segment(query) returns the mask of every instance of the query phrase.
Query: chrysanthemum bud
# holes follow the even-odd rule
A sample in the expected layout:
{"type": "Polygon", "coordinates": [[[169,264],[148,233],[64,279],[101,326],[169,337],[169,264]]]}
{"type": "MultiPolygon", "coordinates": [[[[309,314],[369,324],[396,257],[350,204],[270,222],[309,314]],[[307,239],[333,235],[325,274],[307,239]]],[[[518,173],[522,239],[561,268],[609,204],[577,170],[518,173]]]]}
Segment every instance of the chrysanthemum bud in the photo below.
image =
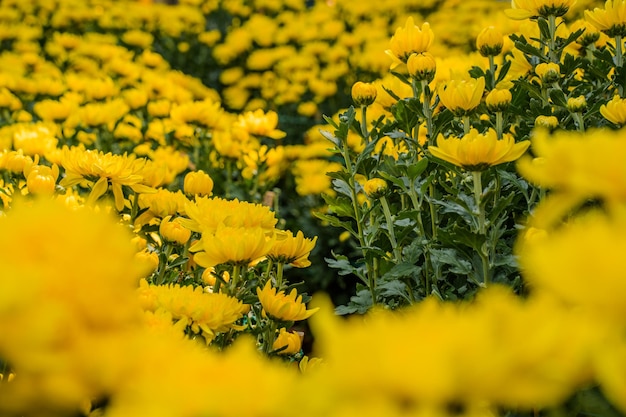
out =
{"type": "Polygon", "coordinates": [[[367,106],[372,104],[375,100],[377,96],[377,91],[376,87],[372,84],[359,81],[352,86],[351,92],[352,98],[354,102],[357,106],[367,106]]]}
{"type": "Polygon", "coordinates": [[[578,113],[583,111],[587,108],[587,103],[585,97],[581,95],[581,96],[576,97],[572,97],[567,100],[567,108],[570,112],[574,113],[578,113]]]}
{"type": "Polygon", "coordinates": [[[536,66],[535,71],[536,75],[540,77],[542,84],[550,84],[556,82],[560,77],[560,68],[558,64],[550,62],[552,63],[541,63],[536,66]]]}
{"type": "Polygon", "coordinates": [[[380,178],[374,178],[365,182],[363,186],[365,192],[367,196],[373,199],[379,198],[386,194],[388,187],[386,181],[380,178]]]}
{"type": "Polygon", "coordinates": [[[481,55],[485,57],[499,55],[501,52],[503,47],[504,37],[501,31],[493,26],[488,26],[481,31],[478,36],[476,40],[476,46],[481,55]]]}
{"type": "Polygon", "coordinates": [[[555,116],[549,116],[539,115],[535,120],[535,127],[540,127],[547,128],[551,130],[557,128],[559,123],[558,120],[555,116]]]}
{"type": "Polygon", "coordinates": [[[282,355],[289,355],[298,353],[301,350],[302,340],[301,336],[298,333],[285,331],[285,328],[281,328],[279,334],[273,344],[273,349],[277,350],[282,348],[283,350],[277,352],[282,355]]]}
{"type": "Polygon", "coordinates": [[[494,89],[489,93],[485,99],[486,105],[489,111],[494,112],[502,112],[507,110],[512,100],[512,96],[511,92],[507,89],[494,89]]]}
{"type": "Polygon", "coordinates": [[[201,170],[194,172],[190,172],[185,176],[184,181],[184,189],[185,193],[190,195],[211,196],[214,183],[210,176],[201,170]]]}
{"type": "Polygon", "coordinates": [[[425,80],[429,82],[433,80],[436,70],[436,61],[432,54],[426,52],[418,54],[413,54],[408,58],[407,67],[409,75],[419,81],[425,80]]]}
{"type": "Polygon", "coordinates": [[[171,220],[171,216],[166,216],[162,221],[159,228],[159,231],[162,237],[166,240],[177,243],[183,245],[190,239],[191,235],[191,231],[183,226],[177,219],[171,220]]]}

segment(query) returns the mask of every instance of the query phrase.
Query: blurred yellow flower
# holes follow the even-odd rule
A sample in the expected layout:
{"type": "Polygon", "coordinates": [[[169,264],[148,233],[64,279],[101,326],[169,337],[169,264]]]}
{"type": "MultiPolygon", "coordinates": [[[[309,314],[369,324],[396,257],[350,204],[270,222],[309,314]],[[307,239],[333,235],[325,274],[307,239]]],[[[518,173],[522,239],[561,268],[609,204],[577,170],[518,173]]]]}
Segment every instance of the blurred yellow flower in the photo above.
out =
{"type": "Polygon", "coordinates": [[[246,112],[238,117],[236,127],[241,129],[250,134],[255,136],[266,137],[274,139],[281,139],[285,137],[286,133],[278,129],[277,130],[278,120],[278,114],[273,111],[269,111],[266,113],[261,109],[258,110],[246,112]]]}
{"type": "Polygon", "coordinates": [[[282,291],[277,292],[277,288],[272,288],[271,283],[268,281],[262,290],[259,286],[256,291],[265,313],[274,319],[285,321],[297,321],[304,320],[312,316],[320,308],[315,308],[307,310],[305,305],[302,301],[302,296],[297,294],[296,289],[292,289],[288,296],[282,291]]]}
{"type": "Polygon", "coordinates": [[[478,79],[460,80],[451,80],[443,84],[439,89],[438,93],[442,104],[457,116],[464,116],[469,114],[480,104],[485,86],[485,79],[482,77],[478,79]]]}
{"type": "Polygon", "coordinates": [[[506,9],[505,13],[509,18],[517,20],[522,20],[530,18],[554,16],[559,17],[565,15],[576,0],[511,0],[512,9],[506,9]]]}
{"type": "Polygon", "coordinates": [[[374,199],[379,198],[387,192],[388,188],[388,184],[384,179],[378,178],[374,178],[366,181],[363,185],[363,189],[367,196],[374,199]]]}
{"type": "Polygon", "coordinates": [[[480,134],[476,129],[471,129],[470,133],[460,138],[454,137],[445,138],[440,134],[437,139],[437,146],[429,146],[428,149],[433,156],[451,163],[469,171],[482,171],[487,169],[492,166],[516,160],[526,151],[530,144],[530,141],[523,141],[515,144],[514,138],[509,134],[505,134],[501,140],[498,139],[495,130],[491,129],[484,134],[480,134]]]}

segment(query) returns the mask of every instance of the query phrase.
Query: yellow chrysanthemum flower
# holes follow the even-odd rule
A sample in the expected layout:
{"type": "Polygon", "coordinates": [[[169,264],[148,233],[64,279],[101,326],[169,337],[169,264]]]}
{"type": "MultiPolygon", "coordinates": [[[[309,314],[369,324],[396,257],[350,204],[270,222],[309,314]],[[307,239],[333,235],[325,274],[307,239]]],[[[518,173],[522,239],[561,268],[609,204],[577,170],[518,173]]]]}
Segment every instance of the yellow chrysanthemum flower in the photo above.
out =
{"type": "Polygon", "coordinates": [[[554,16],[559,17],[565,15],[570,8],[577,0],[511,0],[512,9],[505,10],[505,13],[509,18],[517,20],[522,20],[530,18],[554,16]]]}
{"type": "Polygon", "coordinates": [[[584,134],[568,131],[558,131],[552,135],[544,130],[536,131],[532,139],[532,147],[535,158],[527,156],[519,160],[517,167],[521,175],[530,181],[552,191],[545,201],[537,207],[534,216],[534,224],[538,227],[548,227],[579,204],[591,198],[600,198],[609,203],[621,204],[626,202],[626,166],[622,157],[626,152],[626,144],[623,131],[615,131],[607,129],[587,130],[584,134]]]}
{"type": "Polygon", "coordinates": [[[599,30],[611,37],[621,36],[622,37],[626,36],[626,0],[607,0],[604,9],[598,8],[594,8],[593,11],[585,10],[585,19],[594,25],[599,30]]]}
{"type": "Polygon", "coordinates": [[[489,167],[516,160],[526,151],[530,144],[529,140],[516,143],[511,135],[505,134],[503,138],[499,140],[496,132],[492,129],[488,130],[485,134],[481,134],[475,129],[471,129],[470,133],[460,138],[454,137],[445,138],[440,134],[437,140],[437,146],[430,146],[428,149],[433,156],[451,163],[469,171],[481,171],[485,170],[489,167]]]}
{"type": "Polygon", "coordinates": [[[267,255],[273,261],[291,265],[300,268],[308,267],[311,263],[308,258],[315,245],[317,240],[317,236],[312,239],[305,238],[303,232],[299,230],[295,236],[289,231],[276,230],[276,239],[271,249],[267,255]]]}
{"type": "Polygon", "coordinates": [[[438,93],[442,104],[457,116],[464,116],[470,113],[480,104],[485,86],[485,79],[481,77],[480,79],[458,80],[451,80],[443,84],[438,93]]]}
{"type": "Polygon", "coordinates": [[[194,333],[202,333],[207,343],[211,342],[217,333],[227,331],[232,328],[237,328],[235,322],[249,311],[249,306],[234,298],[222,293],[209,293],[204,291],[202,287],[198,287],[174,285],[149,285],[146,280],[141,280],[137,295],[144,310],[155,312],[162,310],[170,312],[173,320],[177,322],[182,320],[194,333]]]}
{"type": "Polygon", "coordinates": [[[613,123],[619,125],[624,125],[626,122],[626,99],[621,98],[619,95],[616,95],[608,102],[600,107],[600,112],[604,118],[613,123]]]}
{"type": "Polygon", "coordinates": [[[256,262],[268,255],[269,252],[274,244],[275,238],[274,234],[268,234],[268,232],[260,227],[231,227],[220,224],[214,232],[210,231],[203,232],[201,239],[192,245],[189,250],[193,252],[198,252],[194,256],[194,261],[200,265],[207,268],[226,263],[232,263],[242,265],[247,265],[256,262]]]}
{"type": "Polygon", "coordinates": [[[193,202],[188,202],[185,206],[185,210],[189,220],[182,222],[191,230],[197,232],[214,232],[220,224],[231,227],[259,227],[267,231],[272,231],[278,220],[268,206],[236,200],[228,200],[216,197],[212,198],[205,197],[197,199],[193,202]]]}
{"type": "Polygon", "coordinates": [[[70,148],[64,147],[62,155],[61,164],[65,170],[65,177],[61,180],[60,186],[69,187],[86,182],[90,184],[91,190],[87,203],[92,203],[106,193],[109,188],[113,191],[116,209],[120,212],[124,207],[124,197],[122,186],[127,186],[137,193],[153,193],[154,189],[144,184],[142,171],[146,163],[146,159],[138,159],[131,155],[114,155],[110,153],[105,154],[99,151],[82,149],[77,147],[70,148]]]}
{"type": "Polygon", "coordinates": [[[300,352],[302,344],[302,337],[298,334],[294,332],[288,332],[285,328],[281,328],[278,335],[275,340],[273,344],[272,349],[274,350],[283,349],[278,352],[281,355],[291,355],[300,352]]]}
{"type": "Polygon", "coordinates": [[[406,62],[413,53],[419,54],[428,51],[434,40],[434,34],[428,22],[424,22],[421,28],[415,25],[413,17],[409,15],[404,27],[397,28],[389,43],[390,49],[385,51],[393,60],[392,68],[406,62]]]}
{"type": "Polygon", "coordinates": [[[320,308],[315,308],[307,310],[305,305],[302,301],[302,296],[298,295],[295,288],[287,295],[282,291],[277,292],[277,288],[272,288],[271,283],[268,281],[263,289],[257,288],[257,294],[263,307],[263,311],[272,318],[285,321],[297,321],[304,320],[312,316],[320,308]]]}

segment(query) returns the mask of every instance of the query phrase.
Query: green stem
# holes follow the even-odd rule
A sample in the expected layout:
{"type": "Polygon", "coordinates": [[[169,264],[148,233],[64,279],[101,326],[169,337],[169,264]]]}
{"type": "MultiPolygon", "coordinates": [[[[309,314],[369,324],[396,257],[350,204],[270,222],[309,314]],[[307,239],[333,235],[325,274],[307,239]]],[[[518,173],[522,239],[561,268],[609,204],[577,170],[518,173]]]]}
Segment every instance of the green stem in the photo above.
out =
{"type": "Polygon", "coordinates": [[[361,132],[364,138],[366,145],[369,141],[369,136],[370,132],[368,131],[367,124],[367,115],[366,117],[367,110],[367,106],[362,105],[361,108],[361,132]]]}
{"type": "Polygon", "coordinates": [[[277,325],[274,321],[270,319],[269,325],[266,329],[266,333],[264,337],[264,344],[263,349],[264,353],[268,354],[272,351],[275,338],[275,334],[277,329],[277,325]]]}
{"type": "Polygon", "coordinates": [[[491,89],[495,88],[495,84],[496,76],[495,74],[496,68],[493,54],[488,56],[489,64],[490,84],[491,89]]]}
{"type": "Polygon", "coordinates": [[[390,240],[392,247],[396,263],[399,263],[401,259],[401,252],[396,239],[395,235],[393,217],[392,217],[388,202],[385,196],[382,196],[380,199],[383,210],[385,217],[390,240]]]}
{"type": "Polygon", "coordinates": [[[276,275],[276,288],[281,289],[283,278],[284,263],[282,262],[277,262],[276,266],[277,270],[276,275]]]}
{"type": "Polygon", "coordinates": [[[502,139],[503,135],[503,113],[499,111],[497,112],[496,113],[496,129],[497,137],[498,139],[502,139]]]}
{"type": "Polygon", "coordinates": [[[464,115],[466,116],[462,116],[462,120],[464,131],[464,135],[465,135],[469,134],[471,126],[470,123],[470,119],[469,115],[464,115]]]}
{"type": "Polygon", "coordinates": [[[165,273],[167,269],[167,263],[171,254],[174,246],[166,243],[164,244],[165,252],[165,261],[163,264],[159,265],[159,269],[156,280],[156,284],[159,285],[163,285],[164,283],[165,273]]]}
{"type": "Polygon", "coordinates": [[[139,193],[135,191],[133,191],[134,194],[131,209],[131,224],[134,224],[134,220],[135,221],[138,214],[139,208],[138,202],[139,198],[139,193]]]}
{"type": "Polygon", "coordinates": [[[556,45],[555,41],[556,33],[556,16],[552,15],[548,15],[548,20],[549,35],[548,44],[548,56],[551,62],[560,63],[556,53],[556,45]]]}
{"type": "Polygon", "coordinates": [[[234,296],[235,293],[238,285],[241,271],[241,267],[240,264],[236,263],[233,267],[233,269],[229,285],[229,293],[228,295],[234,296]]]}
{"type": "Polygon", "coordinates": [[[357,224],[357,237],[364,256],[368,279],[368,285],[372,294],[372,299],[374,305],[376,302],[376,292],[375,294],[376,279],[371,266],[365,255],[365,247],[367,246],[365,241],[358,202],[355,181],[355,175],[354,168],[352,165],[347,142],[347,139],[343,139],[343,155],[345,163],[349,176],[348,180],[351,191],[352,197],[351,199],[354,212],[355,220],[357,224]]]}
{"type": "MultiPolygon", "coordinates": [[[[621,68],[623,65],[622,39],[621,35],[615,35],[615,63],[617,68],[621,68]]],[[[622,82],[621,80],[618,84],[618,90],[620,97],[624,98],[624,92],[622,82]]]]}
{"type": "Polygon", "coordinates": [[[578,131],[583,132],[585,131],[584,123],[584,119],[583,118],[582,113],[578,112],[574,113],[573,112],[572,116],[576,124],[577,128],[578,131]]]}
{"type": "Polygon", "coordinates": [[[489,256],[487,248],[486,237],[485,207],[482,203],[482,173],[479,171],[472,171],[474,187],[474,192],[475,202],[478,209],[478,225],[479,233],[485,236],[485,243],[479,252],[482,263],[483,275],[483,283],[486,288],[489,284],[490,280],[490,275],[489,256]]]}
{"type": "Polygon", "coordinates": [[[435,191],[432,182],[429,186],[429,194],[430,198],[428,202],[430,210],[431,217],[432,233],[432,239],[437,241],[437,223],[438,225],[437,213],[433,201],[435,197],[435,191]]]}
{"type": "MultiPolygon", "coordinates": [[[[426,80],[422,80],[422,89],[424,97],[423,106],[423,111],[426,118],[426,126],[427,130],[426,135],[428,139],[428,144],[430,145],[434,139],[432,136],[433,132],[433,128],[432,111],[430,104],[431,98],[431,94],[430,89],[426,80]]],[[[415,139],[418,140],[417,136],[415,139]]]]}

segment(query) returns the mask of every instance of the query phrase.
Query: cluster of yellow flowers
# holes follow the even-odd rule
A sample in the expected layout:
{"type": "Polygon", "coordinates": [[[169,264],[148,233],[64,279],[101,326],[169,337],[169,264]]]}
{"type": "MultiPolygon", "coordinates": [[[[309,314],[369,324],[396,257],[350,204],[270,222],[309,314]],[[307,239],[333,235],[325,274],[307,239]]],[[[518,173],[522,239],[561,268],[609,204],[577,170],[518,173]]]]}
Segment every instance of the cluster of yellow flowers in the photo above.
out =
{"type": "MultiPolygon", "coordinates": [[[[591,2],[514,0],[506,15],[524,21],[496,28],[444,21],[450,13],[490,20],[507,5],[449,1],[360,2],[273,0],[237,1],[181,0],[177,7],[137,2],[3,1],[0,13],[0,97],[0,415],[187,416],[309,416],[494,416],[507,409],[523,412],[560,406],[578,390],[597,386],[618,410],[626,413],[625,271],[620,259],[626,248],[625,131],[612,129],[626,124],[626,102],[618,86],[614,98],[598,108],[606,127],[585,126],[586,98],[566,90],[567,117],[581,132],[555,130],[564,120],[551,113],[535,118],[528,140],[519,140],[523,124],[503,126],[503,115],[511,107],[513,81],[529,80],[538,98],[554,105],[556,84],[563,75],[554,36],[564,39],[585,28],[564,50],[578,56],[608,46],[621,72],[626,9],[625,0],[608,0],[603,8],[591,9],[591,2]],[[529,290],[526,299],[489,282],[487,258],[483,289],[473,301],[445,302],[433,297],[397,312],[375,305],[366,316],[340,320],[323,294],[311,301],[284,277],[284,268],[306,268],[318,238],[283,229],[271,200],[273,185],[290,169],[299,195],[334,195],[330,173],[343,170],[335,153],[371,155],[399,161],[412,147],[390,134],[373,143],[369,133],[384,123],[403,123],[395,111],[405,98],[419,101],[422,123],[411,133],[420,157],[457,167],[473,176],[478,227],[472,236],[487,236],[481,179],[491,167],[515,161],[522,176],[543,192],[514,249],[529,290]],[[345,148],[332,152],[318,124],[306,132],[305,144],[285,145],[277,111],[263,109],[291,105],[298,114],[313,117],[338,94],[340,85],[354,85],[351,94],[361,113],[358,129],[346,132],[345,148]],[[158,50],[170,41],[182,55],[201,42],[220,68],[221,93],[174,69],[158,50]],[[303,357],[302,337],[293,324],[310,318],[316,358],[303,357]],[[528,38],[527,50],[545,50],[546,62],[531,62],[503,34],[528,38]],[[207,30],[206,18],[226,11],[233,22],[226,30],[207,30]],[[435,129],[433,118],[448,113],[458,129],[454,134],[435,129]],[[467,38],[477,38],[476,52],[445,56],[466,49],[467,38]],[[548,39],[529,21],[547,18],[548,39]],[[561,20],[578,7],[585,20],[561,20]],[[472,65],[488,70],[478,77],[467,76],[472,65]],[[506,77],[496,78],[496,67],[510,66],[506,77]],[[415,24],[432,8],[428,23],[415,24]],[[91,26],[117,34],[89,32],[91,26]],[[435,43],[434,27],[444,36],[435,43]],[[361,76],[377,81],[354,83],[361,76]]],[[[385,257],[399,262],[403,254],[393,227],[408,220],[391,216],[389,179],[349,172],[335,178],[344,197],[368,209],[379,203],[386,227],[371,222],[372,234],[386,232],[392,249],[371,262],[374,270],[385,257]]],[[[367,247],[366,230],[350,230],[367,247]]],[[[449,188],[466,180],[450,172],[449,188]]],[[[416,204],[417,196],[409,195],[401,204],[416,204]]],[[[341,115],[328,118],[339,125],[341,115]]]]}

